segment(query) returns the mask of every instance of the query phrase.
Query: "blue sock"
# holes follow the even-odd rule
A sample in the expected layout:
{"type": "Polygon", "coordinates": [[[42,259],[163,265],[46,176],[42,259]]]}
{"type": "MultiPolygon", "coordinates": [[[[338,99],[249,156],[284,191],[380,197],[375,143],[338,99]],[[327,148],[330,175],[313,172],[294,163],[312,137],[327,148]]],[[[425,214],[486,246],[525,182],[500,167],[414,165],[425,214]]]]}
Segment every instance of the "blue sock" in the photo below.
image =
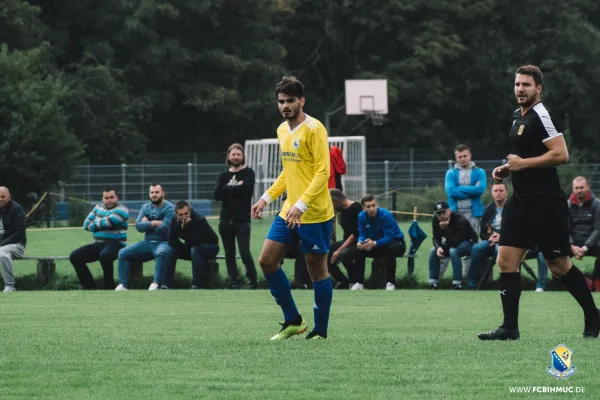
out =
{"type": "Polygon", "coordinates": [[[269,286],[272,295],[277,303],[281,306],[284,316],[285,322],[291,322],[296,320],[300,316],[292,296],[290,283],[283,269],[279,268],[276,272],[265,276],[269,286]]]}
{"type": "Polygon", "coordinates": [[[327,335],[328,324],[331,304],[332,302],[332,285],[330,277],[323,280],[313,283],[315,304],[314,305],[314,320],[315,322],[314,331],[322,334],[327,335]]]}

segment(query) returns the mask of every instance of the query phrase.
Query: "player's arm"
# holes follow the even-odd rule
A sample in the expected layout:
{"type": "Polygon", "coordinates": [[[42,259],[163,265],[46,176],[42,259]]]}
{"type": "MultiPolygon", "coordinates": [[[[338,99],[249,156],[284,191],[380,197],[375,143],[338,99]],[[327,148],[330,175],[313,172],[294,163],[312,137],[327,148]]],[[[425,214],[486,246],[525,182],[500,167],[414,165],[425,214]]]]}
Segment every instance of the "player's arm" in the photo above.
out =
{"type": "Polygon", "coordinates": [[[441,235],[439,231],[439,223],[440,222],[436,221],[436,218],[432,218],[432,238],[433,246],[434,246],[436,250],[441,247],[442,247],[441,239],[441,235]]]}
{"type": "Polygon", "coordinates": [[[303,212],[312,204],[319,195],[323,188],[327,186],[330,175],[330,160],[329,147],[326,128],[319,126],[310,137],[310,143],[314,159],[314,175],[312,181],[295,205],[299,209],[303,212]]]}
{"type": "Polygon", "coordinates": [[[272,202],[284,193],[286,189],[285,176],[285,170],[282,170],[279,176],[271,186],[261,197],[267,204],[272,202]]]}
{"type": "Polygon", "coordinates": [[[477,168],[476,172],[478,175],[477,184],[473,186],[458,186],[458,190],[465,194],[469,195],[471,197],[478,197],[482,195],[486,191],[487,183],[485,172],[483,169],[477,168]]]}
{"type": "Polygon", "coordinates": [[[566,164],[569,159],[568,149],[563,135],[557,131],[551,118],[547,113],[542,113],[539,117],[541,127],[540,128],[541,135],[540,139],[549,150],[541,156],[523,159],[518,156],[511,154],[507,157],[510,171],[518,171],[527,168],[546,168],[566,164]]]}
{"type": "MultiPolygon", "coordinates": [[[[517,169],[510,168],[514,171],[527,168],[543,168],[552,167],[568,163],[569,157],[567,146],[563,136],[562,135],[553,137],[549,140],[545,141],[544,143],[548,150],[548,151],[541,156],[523,159],[520,159],[521,168],[517,169]]],[[[508,158],[509,162],[508,163],[511,167],[511,158],[516,157],[513,155],[509,155],[508,158]]],[[[518,161],[516,164],[519,165],[518,161]]]]}
{"type": "Polygon", "coordinates": [[[95,225],[101,229],[110,229],[124,222],[129,219],[128,213],[121,209],[116,208],[111,211],[108,216],[101,218],[97,218],[95,221],[95,225]]]}

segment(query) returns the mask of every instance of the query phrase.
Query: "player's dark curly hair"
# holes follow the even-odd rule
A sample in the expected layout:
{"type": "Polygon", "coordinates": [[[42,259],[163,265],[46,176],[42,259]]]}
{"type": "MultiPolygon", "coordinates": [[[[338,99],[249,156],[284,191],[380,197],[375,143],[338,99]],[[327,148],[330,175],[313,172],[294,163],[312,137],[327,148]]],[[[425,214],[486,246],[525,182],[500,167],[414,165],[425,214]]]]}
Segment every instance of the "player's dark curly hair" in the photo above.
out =
{"type": "Polygon", "coordinates": [[[524,65],[526,66],[521,66],[516,70],[515,74],[528,75],[532,77],[536,86],[536,87],[543,84],[543,75],[539,67],[534,65],[524,65]]]}
{"type": "Polygon", "coordinates": [[[300,98],[305,97],[304,86],[296,77],[292,76],[284,76],[280,82],[276,85],[275,94],[277,98],[280,92],[281,93],[291,96],[300,98]]]}

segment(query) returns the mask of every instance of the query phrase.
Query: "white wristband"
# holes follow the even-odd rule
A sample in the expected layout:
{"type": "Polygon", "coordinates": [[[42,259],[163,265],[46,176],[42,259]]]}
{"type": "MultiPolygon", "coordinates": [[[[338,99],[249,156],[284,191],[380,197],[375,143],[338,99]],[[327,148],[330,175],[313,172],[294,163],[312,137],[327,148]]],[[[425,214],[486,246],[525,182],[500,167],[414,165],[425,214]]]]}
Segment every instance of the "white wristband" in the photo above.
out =
{"type": "Polygon", "coordinates": [[[307,210],[308,206],[308,205],[301,200],[298,200],[295,205],[298,209],[304,213],[307,210]]]}
{"type": "Polygon", "coordinates": [[[270,204],[272,202],[272,198],[266,193],[265,193],[261,196],[261,200],[262,199],[268,204],[270,204]]]}

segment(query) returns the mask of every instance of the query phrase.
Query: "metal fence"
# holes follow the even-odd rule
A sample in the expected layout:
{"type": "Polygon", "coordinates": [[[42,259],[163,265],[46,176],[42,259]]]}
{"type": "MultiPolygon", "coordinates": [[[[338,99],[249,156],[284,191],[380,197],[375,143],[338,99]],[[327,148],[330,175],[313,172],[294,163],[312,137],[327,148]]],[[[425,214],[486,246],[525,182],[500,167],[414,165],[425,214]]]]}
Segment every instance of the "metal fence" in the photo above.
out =
{"type": "MultiPolygon", "coordinates": [[[[61,195],[91,201],[98,201],[103,187],[109,185],[116,187],[122,200],[147,200],[150,182],[161,182],[170,199],[213,199],[213,192],[218,174],[226,169],[222,163],[214,164],[188,164],[110,165],[106,166],[86,165],[76,167],[75,181],[65,184],[61,189],[61,195]]],[[[454,161],[379,161],[377,162],[367,162],[367,192],[376,193],[388,192],[393,189],[405,192],[411,192],[427,187],[443,184],[446,171],[454,165],[454,161]]],[[[575,174],[586,174],[593,188],[600,186],[600,164],[577,164],[566,167],[575,174]]],[[[477,166],[483,168],[489,176],[494,167],[499,166],[502,160],[484,160],[476,162],[477,166]]]]}

